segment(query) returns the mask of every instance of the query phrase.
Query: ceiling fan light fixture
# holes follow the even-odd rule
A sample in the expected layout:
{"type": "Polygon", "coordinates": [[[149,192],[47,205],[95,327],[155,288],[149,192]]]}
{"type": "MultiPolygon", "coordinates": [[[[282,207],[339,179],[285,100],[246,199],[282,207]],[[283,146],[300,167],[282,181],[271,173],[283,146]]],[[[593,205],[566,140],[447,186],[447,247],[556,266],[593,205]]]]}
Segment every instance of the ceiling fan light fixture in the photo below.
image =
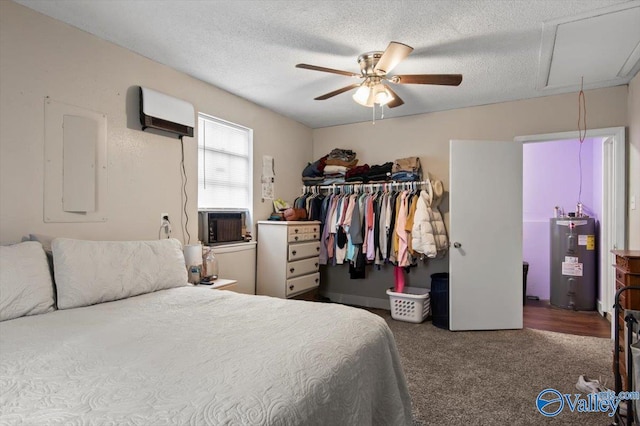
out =
{"type": "Polygon", "coordinates": [[[374,86],[373,90],[374,103],[381,105],[385,105],[392,101],[394,98],[386,86],[381,83],[379,83],[374,86]]]}
{"type": "Polygon", "coordinates": [[[354,101],[364,106],[372,106],[367,104],[370,97],[371,93],[371,91],[367,84],[363,83],[356,91],[353,96],[354,101]]]}

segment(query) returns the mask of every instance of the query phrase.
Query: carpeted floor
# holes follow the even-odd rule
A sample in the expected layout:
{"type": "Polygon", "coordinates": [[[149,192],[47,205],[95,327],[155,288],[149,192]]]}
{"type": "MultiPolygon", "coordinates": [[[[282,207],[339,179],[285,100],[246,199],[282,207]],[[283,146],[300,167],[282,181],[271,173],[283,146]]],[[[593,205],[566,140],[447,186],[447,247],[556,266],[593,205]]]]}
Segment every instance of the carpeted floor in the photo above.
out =
{"type": "Polygon", "coordinates": [[[609,425],[613,420],[604,413],[585,413],[571,412],[567,406],[556,417],[546,418],[536,410],[536,398],[543,389],[552,388],[564,393],[579,393],[574,386],[580,374],[605,380],[608,388],[613,388],[611,344],[609,339],[577,336],[530,329],[502,331],[452,332],[434,327],[429,321],[421,324],[414,324],[391,319],[388,311],[374,311],[385,318],[394,333],[411,394],[415,425],[530,425],[545,424],[568,425],[609,425]]]}

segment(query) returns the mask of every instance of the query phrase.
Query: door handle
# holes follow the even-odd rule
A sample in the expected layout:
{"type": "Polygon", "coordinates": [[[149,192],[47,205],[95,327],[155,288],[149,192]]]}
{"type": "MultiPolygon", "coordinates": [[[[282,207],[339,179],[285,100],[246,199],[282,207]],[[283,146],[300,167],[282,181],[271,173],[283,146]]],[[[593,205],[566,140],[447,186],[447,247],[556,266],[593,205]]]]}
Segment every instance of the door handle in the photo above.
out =
{"type": "Polygon", "coordinates": [[[454,248],[461,248],[462,244],[461,246],[461,243],[458,242],[454,242],[454,248]]]}

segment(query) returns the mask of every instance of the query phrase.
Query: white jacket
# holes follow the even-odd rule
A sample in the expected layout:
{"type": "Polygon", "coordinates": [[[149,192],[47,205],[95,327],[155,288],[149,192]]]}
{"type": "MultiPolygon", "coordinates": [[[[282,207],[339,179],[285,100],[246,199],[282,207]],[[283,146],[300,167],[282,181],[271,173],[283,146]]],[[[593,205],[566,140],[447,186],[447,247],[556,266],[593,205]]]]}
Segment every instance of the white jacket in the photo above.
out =
{"type": "Polygon", "coordinates": [[[417,252],[425,255],[430,258],[441,257],[445,255],[448,249],[448,239],[445,226],[440,212],[437,207],[431,208],[432,201],[430,184],[427,190],[422,190],[418,199],[414,219],[412,230],[412,249],[417,252]]]}

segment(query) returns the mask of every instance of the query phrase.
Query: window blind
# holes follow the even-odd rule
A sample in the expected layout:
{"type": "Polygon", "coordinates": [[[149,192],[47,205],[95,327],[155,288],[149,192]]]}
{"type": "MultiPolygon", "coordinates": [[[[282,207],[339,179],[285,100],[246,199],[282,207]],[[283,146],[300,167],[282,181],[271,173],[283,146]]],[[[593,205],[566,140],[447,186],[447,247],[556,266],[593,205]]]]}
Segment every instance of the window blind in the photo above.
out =
{"type": "Polygon", "coordinates": [[[199,113],[198,152],[198,209],[216,209],[225,210],[232,209],[249,211],[251,206],[251,156],[252,130],[247,128],[199,113]]]}

